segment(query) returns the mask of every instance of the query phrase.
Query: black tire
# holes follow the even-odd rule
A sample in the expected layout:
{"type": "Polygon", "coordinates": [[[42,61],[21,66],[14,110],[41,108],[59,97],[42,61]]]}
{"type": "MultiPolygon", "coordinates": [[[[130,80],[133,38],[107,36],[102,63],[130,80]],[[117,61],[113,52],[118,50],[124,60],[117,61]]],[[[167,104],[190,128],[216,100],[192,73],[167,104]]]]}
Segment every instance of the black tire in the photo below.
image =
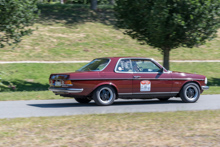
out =
{"type": "Polygon", "coordinates": [[[200,89],[198,85],[194,83],[189,83],[185,85],[184,85],[181,91],[180,92],[180,96],[183,102],[188,103],[194,103],[199,99],[200,95],[200,89]]]}
{"type": "Polygon", "coordinates": [[[164,102],[169,100],[171,98],[158,98],[160,102],[161,101],[164,102]]]}
{"type": "Polygon", "coordinates": [[[101,86],[96,89],[93,94],[93,98],[96,104],[102,106],[107,106],[113,104],[114,101],[116,97],[116,93],[114,89],[115,88],[110,87],[112,86],[105,85],[103,86],[101,86]]]}
{"type": "Polygon", "coordinates": [[[90,102],[92,100],[85,98],[75,98],[75,100],[79,103],[85,104],[90,102]]]}

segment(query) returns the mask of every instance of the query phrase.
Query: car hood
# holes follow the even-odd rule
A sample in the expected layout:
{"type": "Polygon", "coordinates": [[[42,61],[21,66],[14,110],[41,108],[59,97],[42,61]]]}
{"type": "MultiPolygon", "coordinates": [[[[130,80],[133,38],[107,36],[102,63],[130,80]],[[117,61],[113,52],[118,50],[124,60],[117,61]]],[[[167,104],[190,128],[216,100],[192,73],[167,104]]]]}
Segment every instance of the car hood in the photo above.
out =
{"type": "Polygon", "coordinates": [[[188,78],[199,79],[203,79],[206,77],[203,75],[188,73],[184,72],[172,71],[172,77],[175,78],[188,78]]]}

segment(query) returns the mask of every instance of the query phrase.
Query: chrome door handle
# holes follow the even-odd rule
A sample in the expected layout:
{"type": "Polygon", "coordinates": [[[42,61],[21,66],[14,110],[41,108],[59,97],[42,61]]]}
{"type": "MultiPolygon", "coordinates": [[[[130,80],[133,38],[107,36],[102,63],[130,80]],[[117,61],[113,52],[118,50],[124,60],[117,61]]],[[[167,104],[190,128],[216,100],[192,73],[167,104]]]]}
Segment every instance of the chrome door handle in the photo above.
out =
{"type": "Polygon", "coordinates": [[[140,76],[134,76],[135,79],[142,77],[140,76]]]}

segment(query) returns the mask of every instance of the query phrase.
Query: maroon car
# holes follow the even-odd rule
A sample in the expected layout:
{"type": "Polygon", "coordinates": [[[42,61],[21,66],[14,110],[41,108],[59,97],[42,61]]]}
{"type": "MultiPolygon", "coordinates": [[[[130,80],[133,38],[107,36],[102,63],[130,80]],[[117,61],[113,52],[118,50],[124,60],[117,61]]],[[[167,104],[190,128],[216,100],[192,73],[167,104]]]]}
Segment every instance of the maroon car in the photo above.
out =
{"type": "Polygon", "coordinates": [[[97,105],[111,105],[115,100],[119,98],[124,99],[148,99],[157,98],[162,101],[166,101],[172,97],[180,97],[183,102],[192,103],[198,100],[200,95],[204,90],[210,88],[206,86],[207,82],[207,78],[202,75],[179,72],[173,72],[167,70],[157,62],[155,60],[147,58],[131,57],[107,57],[105,58],[99,58],[95,59],[75,72],[69,73],[63,73],[51,74],[49,79],[50,85],[49,90],[54,92],[57,96],[58,95],[65,97],[74,97],[77,102],[82,103],[88,103],[93,99],[97,105]]]}

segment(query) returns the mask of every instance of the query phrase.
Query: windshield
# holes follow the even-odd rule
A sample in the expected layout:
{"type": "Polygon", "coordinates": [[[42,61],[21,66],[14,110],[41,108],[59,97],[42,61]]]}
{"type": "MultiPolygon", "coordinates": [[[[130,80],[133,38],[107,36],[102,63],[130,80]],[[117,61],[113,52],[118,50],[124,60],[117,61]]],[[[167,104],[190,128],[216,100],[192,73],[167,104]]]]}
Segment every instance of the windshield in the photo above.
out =
{"type": "Polygon", "coordinates": [[[76,71],[101,71],[106,67],[110,60],[105,58],[106,59],[96,59],[92,61],[78,70],[76,71]]]}

